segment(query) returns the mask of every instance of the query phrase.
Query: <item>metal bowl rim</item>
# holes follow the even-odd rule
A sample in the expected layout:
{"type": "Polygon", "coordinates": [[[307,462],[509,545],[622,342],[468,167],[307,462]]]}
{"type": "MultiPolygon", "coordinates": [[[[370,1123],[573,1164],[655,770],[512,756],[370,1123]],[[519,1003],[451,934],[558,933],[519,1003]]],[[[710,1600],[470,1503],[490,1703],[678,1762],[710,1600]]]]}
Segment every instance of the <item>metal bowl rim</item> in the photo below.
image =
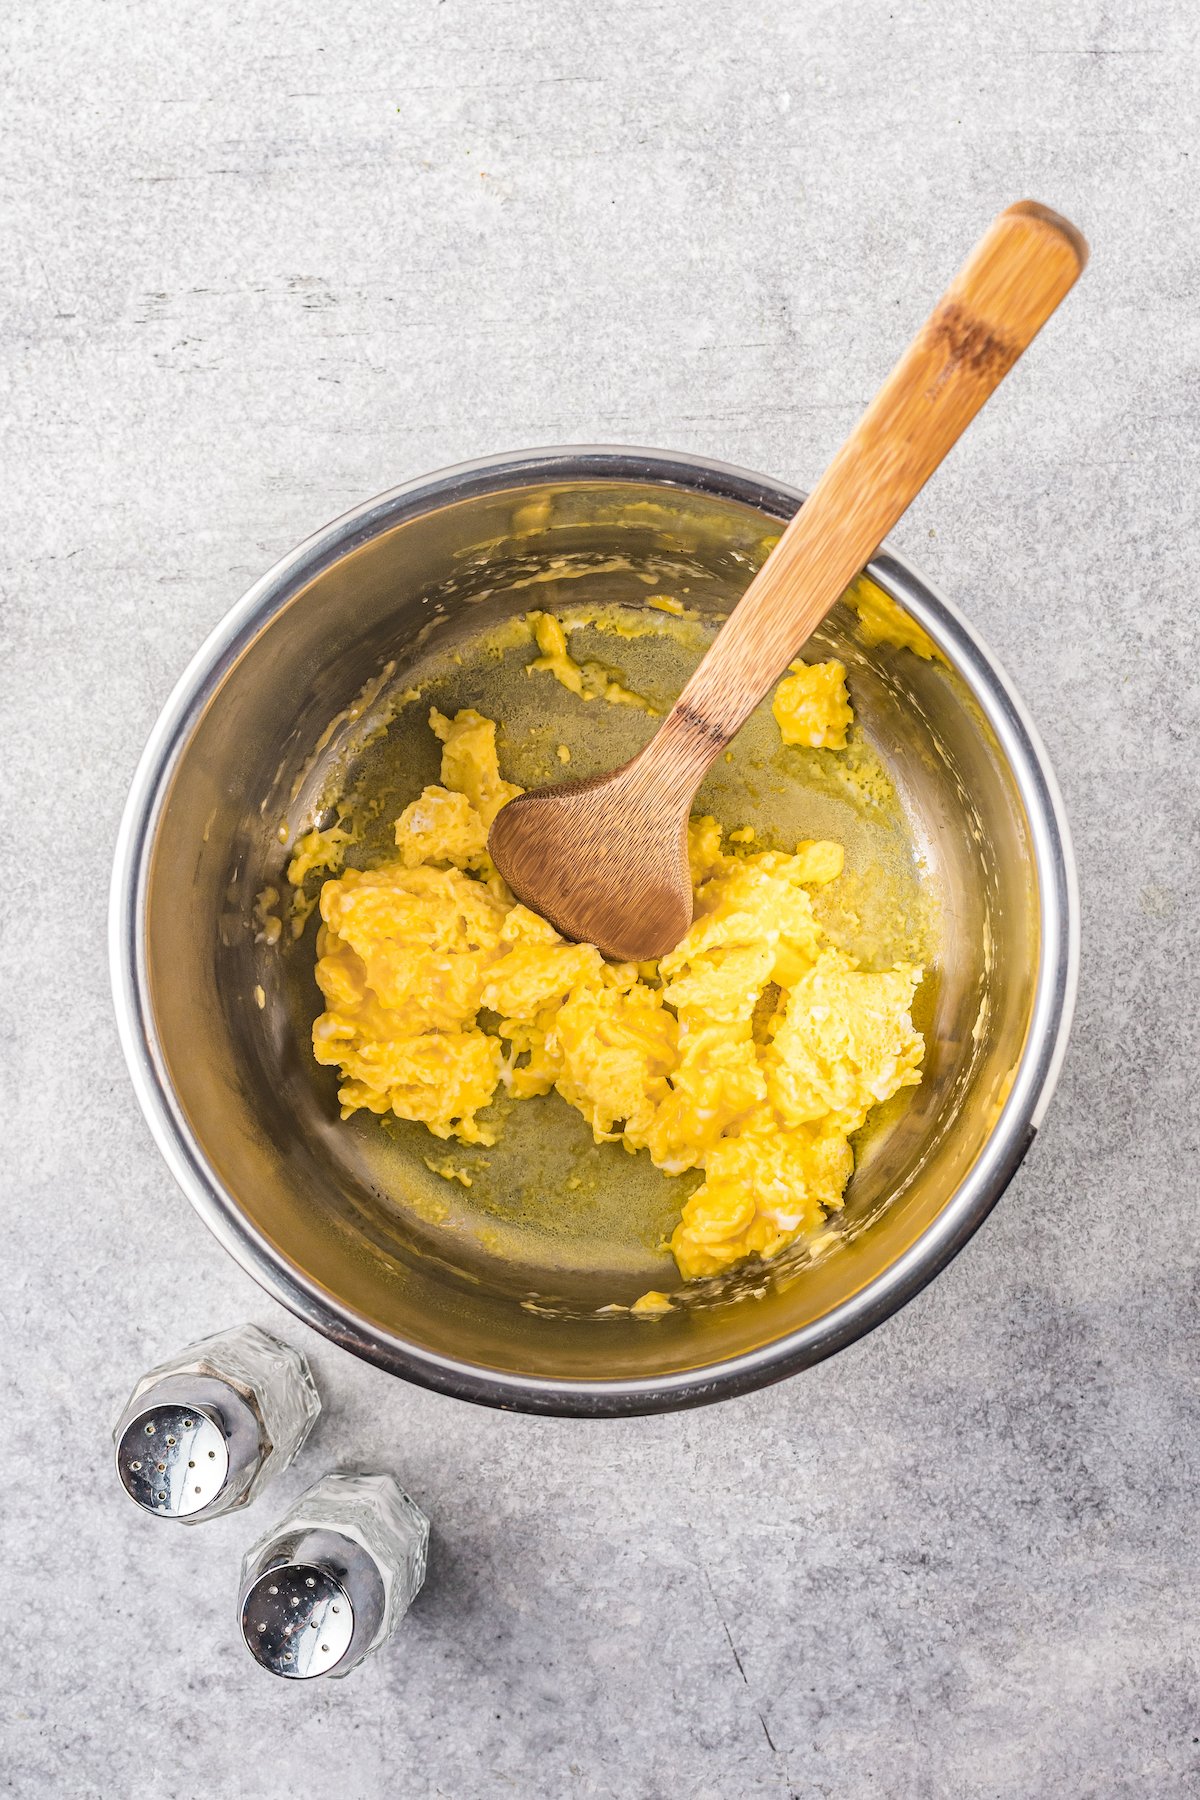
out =
{"type": "Polygon", "coordinates": [[[501,1408],[567,1416],[617,1416],[680,1409],[747,1392],[816,1364],[869,1332],[921,1290],[967,1242],[999,1199],[1034,1138],[1061,1072],[1074,1007],[1079,961],[1079,899],[1069,829],[1055,777],[1034,725],[1001,666],[963,615],[885,543],[867,568],[872,579],[912,614],[965,680],[1009,762],[1028,817],[1040,883],[1040,953],[1031,1021],[1008,1099],[976,1162],[932,1223],[889,1268],[826,1315],[748,1353],[673,1376],[595,1380],[523,1377],[432,1353],[370,1322],[289,1261],[247,1218],[211,1168],[172,1091],[150,1011],[144,943],[146,880],[161,805],[193,728],[230,668],[286,604],[325,568],[376,535],[436,506],[531,483],[642,482],[739,502],[786,521],[806,497],[800,489],[703,456],[621,446],[560,446],[462,462],[399,485],[332,520],[266,571],[211,631],[177,682],[153,728],[135,772],[116,842],[109,911],[110,970],[119,1036],[140,1107],[175,1180],[225,1249],[274,1298],[326,1337],[381,1368],[436,1391],[501,1408]]]}

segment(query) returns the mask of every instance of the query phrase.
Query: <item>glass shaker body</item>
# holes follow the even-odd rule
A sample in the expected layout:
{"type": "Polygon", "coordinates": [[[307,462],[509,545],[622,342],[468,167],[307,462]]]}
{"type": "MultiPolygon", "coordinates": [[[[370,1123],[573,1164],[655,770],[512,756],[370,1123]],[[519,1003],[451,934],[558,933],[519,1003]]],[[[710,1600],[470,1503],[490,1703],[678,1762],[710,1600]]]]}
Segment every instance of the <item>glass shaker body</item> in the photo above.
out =
{"type": "Polygon", "coordinates": [[[323,1675],[344,1676],[391,1637],[424,1582],[429,1532],[428,1518],[391,1475],[336,1473],[320,1479],[250,1551],[243,1562],[240,1596],[241,1626],[248,1647],[263,1667],[288,1679],[306,1679],[323,1675]]]}
{"type": "Polygon", "coordinates": [[[270,1480],[289,1466],[306,1439],[322,1405],[305,1356],[251,1323],[200,1340],[146,1373],[137,1383],[113,1430],[119,1476],[129,1495],[148,1512],[194,1525],[249,1504],[270,1480]]]}

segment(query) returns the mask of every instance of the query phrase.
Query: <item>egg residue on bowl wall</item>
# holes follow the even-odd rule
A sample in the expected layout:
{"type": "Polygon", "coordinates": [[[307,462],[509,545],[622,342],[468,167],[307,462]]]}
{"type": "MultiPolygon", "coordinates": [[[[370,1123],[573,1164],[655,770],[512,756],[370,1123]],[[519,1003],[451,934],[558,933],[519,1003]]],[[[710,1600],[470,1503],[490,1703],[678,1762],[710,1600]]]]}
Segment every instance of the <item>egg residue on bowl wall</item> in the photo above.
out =
{"type": "MultiPolygon", "coordinates": [[[[374,867],[336,872],[321,886],[316,975],[326,1006],[312,1029],[316,1059],[339,1070],[342,1117],[363,1109],[421,1123],[435,1138],[486,1147],[504,1127],[496,1103],[556,1093],[585,1119],[596,1142],[619,1142],[669,1175],[703,1172],[670,1236],[670,1249],[684,1280],[714,1274],[754,1256],[768,1260],[839,1207],[855,1162],[850,1140],[878,1105],[919,1079],[924,1046],[910,1013],[922,969],[908,960],[869,970],[831,940],[814,912],[814,898],[842,875],[843,847],[829,839],[756,850],[753,828],[724,832],[711,816],[692,819],[689,848],[695,897],[694,923],[678,948],[655,964],[610,964],[592,946],[569,943],[510,894],[486,853],[487,830],[500,807],[522,789],[500,775],[494,721],[467,707],[450,717],[434,708],[428,718],[442,745],[440,782],[427,786],[394,823],[396,855],[374,867]]],[[[843,748],[853,716],[841,663],[795,664],[775,695],[774,715],[786,743],[843,748]]],[[[533,664],[582,698],[655,709],[597,665],[576,665],[558,619],[536,612],[522,622],[541,654],[533,664]]],[[[338,827],[302,838],[289,877],[339,868],[350,834],[338,827]]],[[[466,1186],[470,1178],[449,1158],[426,1166],[466,1186]]],[[[637,1307],[650,1314],[667,1303],[651,1293],[637,1307]]]]}

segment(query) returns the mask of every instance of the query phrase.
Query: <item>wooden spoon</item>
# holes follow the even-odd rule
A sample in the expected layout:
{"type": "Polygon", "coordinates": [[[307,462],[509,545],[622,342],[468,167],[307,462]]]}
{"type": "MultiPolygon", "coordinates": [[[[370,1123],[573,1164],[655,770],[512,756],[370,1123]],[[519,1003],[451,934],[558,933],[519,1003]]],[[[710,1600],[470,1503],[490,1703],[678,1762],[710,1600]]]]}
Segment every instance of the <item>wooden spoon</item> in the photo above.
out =
{"type": "Polygon", "coordinates": [[[999,215],[892,372],[734,609],[652,740],[630,762],[593,780],[533,790],[502,808],[491,827],[488,850],[514,894],[570,938],[594,943],[610,957],[641,962],[665,954],[681,940],[692,919],[692,889],[687,856],[687,824],[694,796],[704,775],[897,521],[1076,280],[1087,262],[1087,244],[1075,226],[1043,206],[1024,200],[999,215]]]}

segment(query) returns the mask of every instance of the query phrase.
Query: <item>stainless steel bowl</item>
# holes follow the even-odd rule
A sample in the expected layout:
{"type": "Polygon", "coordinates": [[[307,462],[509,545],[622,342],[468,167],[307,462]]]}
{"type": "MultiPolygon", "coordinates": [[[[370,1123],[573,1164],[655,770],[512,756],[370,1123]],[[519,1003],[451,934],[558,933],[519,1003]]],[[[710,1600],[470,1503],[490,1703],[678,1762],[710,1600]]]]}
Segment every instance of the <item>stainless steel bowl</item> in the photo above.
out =
{"type": "Polygon", "coordinates": [[[119,835],[111,905],[111,967],[122,1042],[143,1111],[177,1180],[221,1242],[270,1293],[330,1338],[396,1374],[464,1399],[539,1412],[608,1416],[689,1406],[745,1391],[814,1364],[879,1324],[943,1268],[994,1205],[1031,1144],[1061,1067],[1076,985],[1078,907],[1067,827],[1047,758],[1013,689],[970,627],[897,556],[882,551],[869,575],[932,639],[939,656],[867,642],[853,612],[837,609],[827,640],[851,665],[857,713],[888,762],[940,897],[942,954],[923,1082],[885,1147],[856,1173],[832,1247],[816,1260],[786,1257],[762,1271],[752,1298],[735,1284],[653,1323],[580,1305],[538,1306],[536,1272],[462,1265],[422,1243],[333,1119],[332,1090],[282,1005],[248,1006],[263,950],[248,927],[254,896],[282,867],[277,823],[303,789],[317,739],[390,660],[402,681],[406,656],[480,609],[524,609],[530,575],[575,559],[602,572],[615,553],[634,567],[686,567],[715,615],[735,603],[769,533],[802,502],[799,492],[704,459],[622,449],[539,451],[464,465],[396,488],[324,528],[262,577],[204,644],[169,699],[140,761],[119,835]]]}

